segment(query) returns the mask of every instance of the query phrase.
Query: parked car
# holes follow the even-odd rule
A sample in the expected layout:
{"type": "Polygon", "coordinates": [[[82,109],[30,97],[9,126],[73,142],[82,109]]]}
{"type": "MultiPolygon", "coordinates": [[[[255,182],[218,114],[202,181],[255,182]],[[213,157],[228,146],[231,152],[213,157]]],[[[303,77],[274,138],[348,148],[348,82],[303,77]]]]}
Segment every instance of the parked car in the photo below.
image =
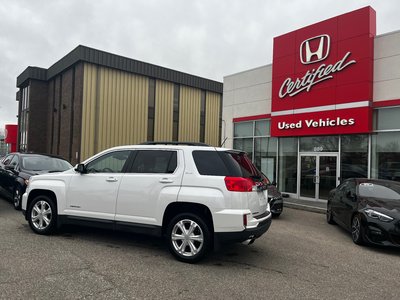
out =
{"type": "Polygon", "coordinates": [[[281,214],[283,210],[283,200],[282,195],[276,186],[276,182],[271,182],[267,176],[263,173],[264,179],[267,185],[268,197],[268,201],[270,206],[270,210],[273,217],[278,218],[281,214]]]}
{"type": "Polygon", "coordinates": [[[32,154],[15,152],[17,153],[11,153],[4,157],[0,162],[0,193],[7,198],[12,199],[15,209],[21,209],[21,204],[22,196],[25,191],[29,178],[33,175],[52,172],[61,172],[69,169],[73,167],[69,162],[59,157],[41,154],[32,154]]]}
{"type": "Polygon", "coordinates": [[[217,148],[195,143],[170,143],[161,144],[149,143],[143,145],[121,146],[106,150],[92,157],[68,171],[57,174],[45,174],[32,177],[22,202],[22,209],[32,230],[39,234],[50,234],[63,224],[84,224],[104,228],[119,229],[159,236],[165,236],[171,252],[178,260],[191,263],[199,261],[210,250],[223,243],[248,241],[252,242],[267,231],[271,223],[271,215],[267,198],[267,188],[260,173],[244,152],[223,148],[217,148]]]}
{"type": "Polygon", "coordinates": [[[354,243],[359,244],[369,243],[379,245],[400,247],[400,183],[393,181],[374,179],[359,178],[346,180],[330,193],[327,205],[327,222],[331,224],[338,224],[351,232],[354,243]]]}

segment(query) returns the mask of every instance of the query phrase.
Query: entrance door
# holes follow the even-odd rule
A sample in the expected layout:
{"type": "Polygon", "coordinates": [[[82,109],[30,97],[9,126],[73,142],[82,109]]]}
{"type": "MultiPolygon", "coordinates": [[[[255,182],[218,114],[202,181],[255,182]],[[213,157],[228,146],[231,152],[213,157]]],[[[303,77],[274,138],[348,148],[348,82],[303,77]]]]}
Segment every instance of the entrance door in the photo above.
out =
{"type": "Polygon", "coordinates": [[[328,200],[329,191],[338,185],[338,154],[322,153],[317,154],[313,153],[311,154],[300,154],[300,181],[300,198],[324,199],[328,200]]]}

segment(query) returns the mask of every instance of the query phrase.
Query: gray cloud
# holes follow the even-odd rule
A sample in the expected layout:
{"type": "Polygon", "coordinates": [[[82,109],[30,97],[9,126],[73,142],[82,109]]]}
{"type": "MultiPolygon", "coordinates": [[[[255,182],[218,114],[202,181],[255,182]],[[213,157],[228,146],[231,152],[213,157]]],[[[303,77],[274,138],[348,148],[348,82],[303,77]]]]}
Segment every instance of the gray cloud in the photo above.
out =
{"type": "Polygon", "coordinates": [[[300,0],[251,0],[247,1],[235,0],[221,0],[217,1],[203,0],[134,0],[107,0],[91,1],[73,0],[65,1],[59,0],[45,1],[16,0],[3,2],[0,6],[0,129],[7,123],[16,123],[17,104],[15,100],[16,86],[16,77],[28,66],[50,67],[54,63],[80,44],[215,80],[222,81],[223,76],[271,63],[272,55],[273,37],[352,10],[370,5],[377,11],[378,34],[384,33],[400,29],[399,6],[397,0],[374,1],[300,0]]]}

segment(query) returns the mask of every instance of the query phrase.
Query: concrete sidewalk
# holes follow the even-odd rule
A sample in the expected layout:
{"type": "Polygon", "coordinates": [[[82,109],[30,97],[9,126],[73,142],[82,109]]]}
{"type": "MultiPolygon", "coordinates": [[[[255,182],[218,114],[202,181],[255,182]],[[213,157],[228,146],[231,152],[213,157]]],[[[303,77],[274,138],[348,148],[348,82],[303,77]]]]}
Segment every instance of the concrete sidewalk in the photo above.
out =
{"type": "Polygon", "coordinates": [[[291,208],[304,210],[314,212],[325,214],[326,212],[327,205],[327,201],[325,200],[311,201],[313,200],[304,200],[292,198],[283,198],[283,201],[284,207],[288,207],[291,208]]]}

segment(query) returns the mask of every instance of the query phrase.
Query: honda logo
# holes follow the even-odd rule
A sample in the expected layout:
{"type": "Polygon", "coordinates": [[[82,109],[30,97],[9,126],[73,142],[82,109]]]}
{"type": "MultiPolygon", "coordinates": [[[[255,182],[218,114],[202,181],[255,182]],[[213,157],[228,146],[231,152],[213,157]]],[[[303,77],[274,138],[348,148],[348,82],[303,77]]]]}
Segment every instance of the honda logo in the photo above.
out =
{"type": "Polygon", "coordinates": [[[330,46],[330,38],[327,34],[323,34],[303,41],[300,47],[300,59],[303,64],[309,64],[321,61],[327,58],[329,54],[330,46]]]}

